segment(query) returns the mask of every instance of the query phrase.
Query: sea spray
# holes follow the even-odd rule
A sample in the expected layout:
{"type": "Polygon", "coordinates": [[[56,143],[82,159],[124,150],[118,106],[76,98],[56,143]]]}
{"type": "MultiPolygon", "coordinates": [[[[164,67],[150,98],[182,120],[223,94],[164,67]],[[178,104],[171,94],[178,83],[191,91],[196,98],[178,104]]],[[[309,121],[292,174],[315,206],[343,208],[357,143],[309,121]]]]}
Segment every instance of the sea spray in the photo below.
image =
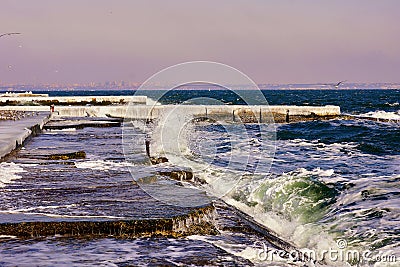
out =
{"type": "Polygon", "coordinates": [[[232,153],[232,140],[237,140],[237,138],[233,138],[230,124],[220,128],[219,136],[216,138],[217,142],[222,142],[222,146],[212,141],[210,136],[199,134],[199,128],[207,126],[194,122],[193,115],[188,108],[188,106],[175,106],[170,108],[166,114],[157,120],[151,131],[151,150],[154,155],[167,157],[169,161],[172,165],[193,169],[200,178],[208,182],[201,188],[213,195],[220,196],[228,192],[237,182],[243,172],[243,168],[248,162],[248,156],[249,152],[241,148],[242,151],[247,153],[232,153]],[[213,175],[207,171],[213,170],[213,175]],[[226,157],[226,164],[222,163],[226,157]]]}
{"type": "Polygon", "coordinates": [[[192,130],[192,124],[193,114],[188,107],[182,106],[172,106],[158,119],[151,135],[152,148],[157,155],[164,155],[174,164],[186,166],[186,156],[188,153],[188,143],[187,145],[188,136],[192,130]]]}

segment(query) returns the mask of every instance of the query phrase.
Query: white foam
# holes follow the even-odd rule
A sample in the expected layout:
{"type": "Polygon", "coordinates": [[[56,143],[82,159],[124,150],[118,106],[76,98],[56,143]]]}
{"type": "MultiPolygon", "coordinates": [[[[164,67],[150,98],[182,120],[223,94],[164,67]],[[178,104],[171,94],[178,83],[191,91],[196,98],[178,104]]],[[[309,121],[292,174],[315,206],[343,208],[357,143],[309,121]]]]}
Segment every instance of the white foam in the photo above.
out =
{"type": "Polygon", "coordinates": [[[395,106],[399,106],[400,105],[399,102],[390,103],[386,102],[385,104],[386,104],[393,107],[395,106]]]}
{"type": "Polygon", "coordinates": [[[217,239],[206,236],[194,235],[186,237],[191,240],[195,240],[209,243],[216,247],[217,247],[233,255],[247,259],[254,263],[258,264],[262,263],[262,266],[269,266],[271,265],[264,265],[273,263],[273,266],[287,266],[287,260],[283,258],[279,257],[279,255],[274,255],[273,261],[260,259],[259,255],[260,249],[255,244],[251,245],[246,245],[234,243],[230,242],[232,238],[229,238],[229,232],[220,231],[222,236],[227,235],[227,239],[217,239]]]}
{"type": "Polygon", "coordinates": [[[19,174],[25,172],[26,172],[21,166],[14,163],[2,162],[4,163],[0,163],[0,187],[4,187],[6,184],[10,183],[14,180],[22,178],[19,174]]]}
{"type": "Polygon", "coordinates": [[[369,112],[364,114],[360,114],[360,116],[375,118],[380,119],[385,119],[392,120],[390,119],[396,120],[400,120],[399,110],[398,112],[391,112],[379,111],[379,110],[377,111],[369,112]]]}
{"type": "Polygon", "coordinates": [[[313,175],[329,177],[333,175],[335,170],[331,169],[324,170],[318,167],[310,171],[304,168],[301,168],[295,171],[296,172],[303,176],[309,175],[313,175]]]}
{"type": "Polygon", "coordinates": [[[99,160],[91,160],[93,161],[89,161],[75,162],[75,166],[78,168],[83,169],[102,170],[102,171],[126,169],[128,167],[132,165],[127,162],[118,162],[99,160]]]}
{"type": "Polygon", "coordinates": [[[346,142],[327,144],[323,143],[318,140],[292,139],[294,140],[289,140],[281,141],[278,143],[278,147],[281,146],[285,148],[288,146],[294,146],[297,150],[299,146],[304,147],[311,147],[317,149],[315,150],[333,152],[338,152],[344,149],[352,149],[357,147],[357,144],[352,142],[346,142]]]}
{"type": "Polygon", "coordinates": [[[48,133],[55,132],[53,133],[62,132],[72,132],[76,131],[76,128],[67,128],[63,129],[50,129],[44,131],[46,132],[50,132],[48,133]]]}
{"type": "Polygon", "coordinates": [[[28,212],[34,210],[41,210],[52,209],[65,208],[69,208],[77,206],[76,204],[72,204],[68,205],[64,205],[58,206],[59,205],[47,206],[40,206],[27,208],[19,209],[10,210],[4,211],[0,211],[0,212],[13,213],[19,213],[28,212]]]}

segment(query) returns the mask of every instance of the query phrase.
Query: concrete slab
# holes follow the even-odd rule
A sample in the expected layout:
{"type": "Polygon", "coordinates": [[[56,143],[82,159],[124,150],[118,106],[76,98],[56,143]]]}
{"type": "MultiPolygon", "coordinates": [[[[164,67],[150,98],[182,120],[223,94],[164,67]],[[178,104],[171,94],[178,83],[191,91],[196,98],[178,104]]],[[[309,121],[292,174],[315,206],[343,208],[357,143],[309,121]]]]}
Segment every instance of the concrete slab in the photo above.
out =
{"type": "MultiPolygon", "coordinates": [[[[187,105],[183,106],[173,105],[136,105],[128,107],[127,105],[97,106],[55,106],[55,113],[64,117],[105,117],[109,116],[119,118],[146,119],[150,118],[155,119],[169,111],[177,108],[186,114],[190,114],[196,117],[218,117],[226,121],[235,122],[234,118],[243,113],[249,112],[255,114],[255,117],[260,118],[262,123],[273,115],[275,122],[281,122],[280,117],[286,115],[289,110],[290,116],[299,116],[298,121],[309,116],[313,117],[316,116],[322,117],[337,116],[341,116],[340,107],[336,106],[252,106],[230,105],[187,105]]],[[[48,111],[50,107],[40,106],[10,106],[6,107],[0,107],[0,110],[5,109],[27,111],[48,111]]]]}
{"type": "Polygon", "coordinates": [[[25,140],[34,132],[38,129],[42,129],[44,125],[49,119],[49,112],[39,112],[38,114],[15,121],[13,120],[0,121],[0,159],[12,152],[17,146],[22,145],[25,140]]]}

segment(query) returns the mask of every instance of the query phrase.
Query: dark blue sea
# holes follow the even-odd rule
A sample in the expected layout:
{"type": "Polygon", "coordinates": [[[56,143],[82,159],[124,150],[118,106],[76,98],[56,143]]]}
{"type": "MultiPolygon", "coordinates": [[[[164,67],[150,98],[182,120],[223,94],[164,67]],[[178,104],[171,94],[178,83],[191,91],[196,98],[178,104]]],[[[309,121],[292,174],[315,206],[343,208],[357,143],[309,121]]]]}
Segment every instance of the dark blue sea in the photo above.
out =
{"type": "MultiPolygon", "coordinates": [[[[127,240],[102,239],[94,240],[45,239],[41,240],[6,240],[0,244],[0,266],[29,266],[34,261],[39,266],[137,266],[325,266],[399,266],[400,250],[400,90],[361,90],[263,90],[262,93],[269,105],[339,105],[343,114],[386,119],[382,121],[353,118],[275,124],[271,126],[274,132],[273,143],[263,144],[259,127],[213,122],[182,126],[185,132],[179,142],[179,152],[166,148],[160,140],[173,134],[174,128],[159,133],[156,127],[145,133],[140,124],[131,127],[138,135],[151,137],[153,153],[169,157],[173,164],[191,168],[195,174],[210,183],[232,185],[232,189],[218,197],[240,210],[300,249],[312,251],[324,258],[314,262],[297,262],[284,257],[267,257],[262,243],[254,235],[223,232],[220,237],[195,235],[187,238],[173,239],[163,238],[127,240]],[[327,255],[332,252],[338,256],[327,255]]],[[[11,212],[57,214],[57,209],[82,211],[76,198],[62,202],[37,198],[34,207],[22,201],[10,203],[11,195],[26,187],[33,190],[32,174],[46,189],[56,185],[50,181],[46,166],[22,159],[28,154],[40,153],[41,149],[73,147],[83,141],[90,147],[87,159],[75,163],[74,167],[51,165],[61,175],[68,171],[60,186],[70,187],[68,177],[81,177],[74,182],[86,188],[100,183],[129,185],[129,180],[153,175],[152,170],[137,161],[127,162],[120,142],[128,126],[120,129],[79,129],[69,132],[46,132],[33,139],[24,149],[18,160],[0,163],[1,192],[5,196],[0,204],[3,213],[11,212]]],[[[241,97],[229,90],[171,90],[158,100],[161,104],[191,104],[193,99],[214,99],[226,105],[246,105],[241,97]]],[[[132,95],[136,92],[131,90],[85,91],[44,91],[35,91],[55,96],[116,95],[132,95]]],[[[258,94],[249,91],[245,94],[256,103],[265,104],[258,94]]],[[[149,99],[164,93],[160,91],[145,91],[149,99]]],[[[201,188],[200,190],[219,192],[225,188],[201,188]]],[[[118,191],[119,198],[130,198],[129,194],[121,194],[122,186],[118,191]]],[[[168,182],[162,180],[160,187],[168,186],[168,182]]],[[[164,198],[173,198],[173,194],[164,194],[164,198]]],[[[108,216],[112,213],[105,210],[102,214],[108,216]]],[[[25,194],[19,193],[22,200],[25,194]]]]}

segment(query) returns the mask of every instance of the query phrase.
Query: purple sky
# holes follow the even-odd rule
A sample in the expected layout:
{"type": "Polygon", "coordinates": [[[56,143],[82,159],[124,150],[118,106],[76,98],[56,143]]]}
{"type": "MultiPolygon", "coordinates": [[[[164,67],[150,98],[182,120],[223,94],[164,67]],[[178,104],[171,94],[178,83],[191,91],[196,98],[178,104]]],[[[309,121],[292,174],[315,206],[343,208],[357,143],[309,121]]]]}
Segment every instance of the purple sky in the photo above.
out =
{"type": "Polygon", "coordinates": [[[121,80],[142,82],[156,72],[168,66],[187,61],[200,60],[216,61],[230,65],[244,72],[257,83],[314,83],[347,80],[351,82],[400,82],[400,0],[245,0],[193,1],[79,0],[56,1],[52,0],[1,0],[0,5],[0,33],[21,31],[22,35],[9,36],[0,38],[0,83],[79,83],[121,80]]]}

